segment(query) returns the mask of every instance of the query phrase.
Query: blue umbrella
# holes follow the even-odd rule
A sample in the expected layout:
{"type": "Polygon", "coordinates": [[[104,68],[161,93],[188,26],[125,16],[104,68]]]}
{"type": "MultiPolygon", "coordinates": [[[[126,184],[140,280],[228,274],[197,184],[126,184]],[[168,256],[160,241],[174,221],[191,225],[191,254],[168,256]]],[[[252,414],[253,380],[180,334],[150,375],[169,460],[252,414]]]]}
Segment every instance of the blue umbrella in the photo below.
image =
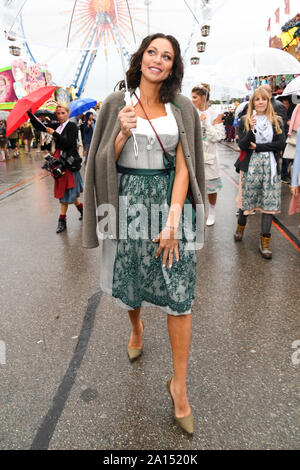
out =
{"type": "Polygon", "coordinates": [[[89,98],[82,98],[84,99],[80,99],[72,101],[69,105],[70,111],[70,117],[72,117],[77,116],[94,107],[97,103],[97,101],[93,99],[89,98]]]}

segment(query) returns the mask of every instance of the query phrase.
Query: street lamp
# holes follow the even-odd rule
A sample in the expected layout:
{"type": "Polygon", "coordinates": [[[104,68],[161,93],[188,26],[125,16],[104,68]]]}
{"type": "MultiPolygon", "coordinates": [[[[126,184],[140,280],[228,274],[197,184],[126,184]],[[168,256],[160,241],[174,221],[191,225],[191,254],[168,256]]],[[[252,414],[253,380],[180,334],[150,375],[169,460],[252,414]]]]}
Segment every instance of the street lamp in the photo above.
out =
{"type": "Polygon", "coordinates": [[[191,57],[191,60],[190,58],[191,65],[198,65],[200,62],[200,58],[198,57],[191,57]]]}
{"type": "Polygon", "coordinates": [[[202,41],[200,42],[198,42],[197,45],[197,50],[200,54],[201,53],[205,52],[206,48],[206,42],[202,41]]]}
{"type": "Polygon", "coordinates": [[[204,25],[201,29],[201,33],[203,37],[205,37],[209,36],[210,30],[210,26],[208,25],[204,25]]]}
{"type": "Polygon", "coordinates": [[[21,51],[20,47],[16,46],[9,46],[10,53],[15,56],[19,56],[21,55],[21,51]]]}

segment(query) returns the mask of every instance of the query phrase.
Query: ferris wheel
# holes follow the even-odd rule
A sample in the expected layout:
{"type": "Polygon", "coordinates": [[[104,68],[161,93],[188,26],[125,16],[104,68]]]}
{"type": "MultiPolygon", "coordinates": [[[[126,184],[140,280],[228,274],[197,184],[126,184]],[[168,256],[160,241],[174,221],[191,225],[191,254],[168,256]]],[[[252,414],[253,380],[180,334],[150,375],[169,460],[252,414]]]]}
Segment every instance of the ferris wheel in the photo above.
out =
{"type": "Polygon", "coordinates": [[[117,12],[114,0],[77,0],[74,5],[70,23],[68,38],[68,43],[70,37],[83,36],[81,46],[83,50],[77,67],[72,85],[77,91],[75,96],[80,97],[83,92],[100,46],[102,43],[106,58],[109,51],[107,47],[109,42],[113,43],[118,51],[120,45],[117,37],[118,32],[122,38],[121,47],[121,52],[129,63],[130,58],[130,54],[126,46],[130,44],[128,33],[132,32],[135,42],[135,32],[133,26],[133,21],[137,22],[141,21],[136,16],[136,7],[134,1],[122,0],[118,0],[117,5],[117,12]],[[120,31],[117,30],[120,24],[120,31]]]}
{"type": "MultiPolygon", "coordinates": [[[[76,56],[72,62],[72,66],[77,65],[71,84],[76,90],[76,96],[80,97],[83,92],[93,65],[99,50],[103,51],[107,59],[111,45],[115,48],[117,52],[122,54],[129,63],[130,56],[130,45],[138,39],[141,39],[144,34],[146,7],[138,0],[52,0],[51,4],[52,10],[56,12],[55,21],[47,23],[45,17],[44,4],[42,9],[39,0],[3,0],[4,7],[0,15],[6,31],[7,40],[18,42],[26,52],[30,61],[34,63],[40,62],[33,51],[36,45],[50,49],[75,52],[76,56]],[[40,15],[33,29],[29,22],[32,11],[38,16],[40,8],[40,15]],[[122,39],[121,47],[117,40],[117,25],[122,39]],[[55,42],[45,38],[47,36],[52,38],[59,37],[55,42]],[[117,3],[117,14],[115,7],[117,3]],[[61,26],[52,27],[57,24],[61,26]]],[[[20,47],[14,45],[9,47],[13,55],[20,55],[20,47]]]]}

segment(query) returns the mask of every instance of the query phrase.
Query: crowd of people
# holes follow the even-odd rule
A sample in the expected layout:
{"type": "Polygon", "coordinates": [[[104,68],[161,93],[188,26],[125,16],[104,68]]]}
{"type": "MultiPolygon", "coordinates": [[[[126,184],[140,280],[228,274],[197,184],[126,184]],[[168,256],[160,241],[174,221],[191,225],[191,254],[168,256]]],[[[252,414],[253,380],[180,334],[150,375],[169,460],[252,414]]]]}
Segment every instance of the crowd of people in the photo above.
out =
{"type": "MultiPolygon", "coordinates": [[[[55,144],[52,135],[37,128],[29,121],[26,122],[6,138],[6,121],[4,119],[0,121],[0,161],[8,160],[12,158],[16,158],[20,156],[20,148],[23,148],[25,155],[31,157],[34,150],[41,152],[43,156],[55,151],[55,144]]],[[[76,125],[78,129],[77,147],[79,152],[84,158],[84,164],[87,161],[89,148],[92,138],[96,116],[96,112],[88,112],[71,119],[76,125]]],[[[58,121],[56,113],[49,112],[45,110],[38,113],[38,119],[45,125],[56,125],[58,121]]]]}

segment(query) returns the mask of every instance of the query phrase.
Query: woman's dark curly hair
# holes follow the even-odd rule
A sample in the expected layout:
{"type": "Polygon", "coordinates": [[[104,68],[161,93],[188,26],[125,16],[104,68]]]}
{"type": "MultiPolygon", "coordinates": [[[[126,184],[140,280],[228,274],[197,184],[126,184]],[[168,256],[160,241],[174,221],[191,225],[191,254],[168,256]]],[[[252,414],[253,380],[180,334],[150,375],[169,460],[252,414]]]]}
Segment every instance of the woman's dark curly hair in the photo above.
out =
{"type": "MultiPolygon", "coordinates": [[[[181,92],[181,87],[183,76],[184,67],[179,43],[172,35],[165,35],[162,33],[155,33],[157,34],[150,35],[144,38],[138,50],[132,55],[129,69],[126,74],[129,89],[135,89],[140,85],[141,75],[141,64],[143,55],[145,51],[149,46],[152,41],[158,38],[162,38],[168,40],[172,44],[174,51],[174,60],[171,74],[163,83],[160,89],[159,96],[160,102],[165,103],[173,101],[177,93],[181,92]]],[[[125,89],[125,81],[123,80],[116,85],[119,86],[119,90],[125,89]]]]}

